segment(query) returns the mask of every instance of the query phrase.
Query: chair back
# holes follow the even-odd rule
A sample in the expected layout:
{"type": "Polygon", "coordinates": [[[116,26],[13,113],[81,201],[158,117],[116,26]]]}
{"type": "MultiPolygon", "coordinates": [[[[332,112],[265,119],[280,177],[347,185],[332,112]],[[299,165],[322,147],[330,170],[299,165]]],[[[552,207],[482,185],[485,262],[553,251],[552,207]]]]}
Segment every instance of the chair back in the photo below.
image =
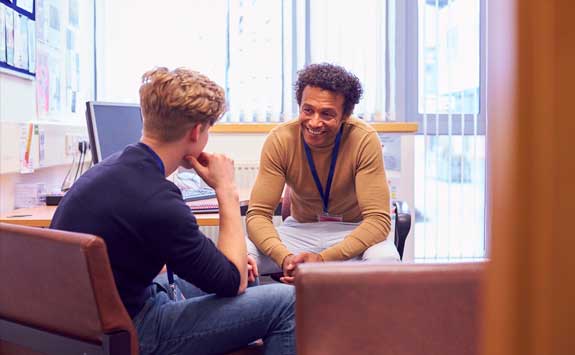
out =
{"type": "Polygon", "coordinates": [[[468,355],[478,355],[481,316],[482,282],[487,263],[439,264],[389,264],[364,262],[360,263],[333,263],[303,264],[298,267],[296,277],[296,326],[297,351],[298,355],[347,354],[390,354],[417,355],[421,354],[468,355]],[[328,322],[334,315],[337,315],[337,322],[328,322]]]}
{"type": "Polygon", "coordinates": [[[7,224],[0,224],[0,283],[3,289],[0,295],[0,353],[7,354],[20,346],[36,351],[48,353],[67,353],[62,350],[68,348],[70,353],[107,353],[114,348],[121,354],[138,354],[138,340],[132,321],[124,307],[116,288],[105,245],[102,239],[91,235],[7,224]]]}
{"type": "Polygon", "coordinates": [[[406,240],[409,234],[411,227],[412,220],[410,211],[407,202],[397,200],[399,201],[394,201],[392,205],[393,207],[392,211],[395,215],[394,236],[394,243],[398,250],[401,260],[403,257],[406,240]]]}

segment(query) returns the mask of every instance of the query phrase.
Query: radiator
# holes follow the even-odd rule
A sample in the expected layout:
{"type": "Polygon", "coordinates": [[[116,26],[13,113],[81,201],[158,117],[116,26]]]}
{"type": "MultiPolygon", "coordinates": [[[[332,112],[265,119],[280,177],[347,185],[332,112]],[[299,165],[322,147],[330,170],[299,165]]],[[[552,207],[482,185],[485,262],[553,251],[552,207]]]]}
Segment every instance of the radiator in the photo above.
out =
{"type": "Polygon", "coordinates": [[[250,190],[254,183],[258,173],[259,167],[259,161],[240,161],[235,163],[235,178],[238,189],[243,190],[250,190]]]}

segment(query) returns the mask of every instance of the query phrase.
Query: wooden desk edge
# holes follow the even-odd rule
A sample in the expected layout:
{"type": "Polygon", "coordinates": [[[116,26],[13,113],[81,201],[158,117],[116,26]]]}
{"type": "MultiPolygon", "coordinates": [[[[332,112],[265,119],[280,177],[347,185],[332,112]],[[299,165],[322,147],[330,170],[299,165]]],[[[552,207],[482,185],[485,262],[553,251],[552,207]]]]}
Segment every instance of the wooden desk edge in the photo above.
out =
{"type": "MultiPolygon", "coordinates": [[[[34,218],[34,216],[26,217],[20,217],[8,218],[8,215],[0,217],[0,223],[12,224],[17,225],[35,227],[48,228],[51,222],[51,218],[48,219],[44,218],[34,218]]],[[[217,213],[203,214],[194,214],[197,222],[199,226],[219,226],[219,216],[217,213]]]]}
{"type": "MultiPolygon", "coordinates": [[[[36,206],[38,207],[17,209],[10,211],[0,217],[0,223],[5,223],[17,225],[46,228],[49,227],[57,206],[36,206]],[[21,215],[24,217],[9,217],[12,216],[16,216],[21,215]]],[[[201,213],[195,213],[194,215],[199,226],[219,226],[219,213],[214,213],[203,214],[201,213]]],[[[241,200],[241,206],[246,206],[248,202],[247,200],[241,200]]]]}
{"type": "Polygon", "coordinates": [[[51,220],[41,219],[31,219],[28,217],[8,218],[3,217],[1,218],[0,219],[0,223],[3,223],[17,225],[35,227],[47,228],[50,226],[51,220]]]}

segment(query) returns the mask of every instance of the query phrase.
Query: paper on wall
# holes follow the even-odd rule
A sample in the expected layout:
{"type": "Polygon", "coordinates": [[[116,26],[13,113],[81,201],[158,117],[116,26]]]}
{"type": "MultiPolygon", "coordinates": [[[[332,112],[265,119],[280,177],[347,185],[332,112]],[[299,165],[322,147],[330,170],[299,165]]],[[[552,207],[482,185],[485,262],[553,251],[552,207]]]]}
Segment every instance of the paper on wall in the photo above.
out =
{"type": "Polygon", "coordinates": [[[48,41],[48,31],[49,15],[47,10],[46,12],[47,6],[44,0],[36,0],[36,10],[37,8],[36,14],[37,36],[37,40],[42,43],[46,44],[48,41]]]}
{"type": "Polygon", "coordinates": [[[5,20],[6,50],[7,64],[14,65],[14,11],[10,8],[5,8],[5,20]]]}
{"type": "Polygon", "coordinates": [[[5,9],[6,9],[5,5],[4,5],[0,3],[0,62],[6,62],[6,39],[5,16],[5,9]]]}
{"type": "Polygon", "coordinates": [[[62,66],[62,60],[58,54],[48,56],[49,84],[49,101],[50,103],[49,108],[50,112],[61,112],[62,108],[63,98],[62,88],[63,84],[62,71],[61,64],[62,66]]]}
{"type": "Polygon", "coordinates": [[[28,71],[32,73],[36,73],[36,30],[35,21],[28,20],[28,58],[29,60],[28,71]]]}
{"type": "Polygon", "coordinates": [[[41,117],[47,115],[50,110],[50,78],[48,64],[48,56],[47,52],[43,49],[39,48],[37,55],[36,82],[35,80],[36,88],[36,102],[37,114],[41,117]]]}
{"type": "Polygon", "coordinates": [[[382,145],[384,161],[385,169],[392,171],[401,171],[401,136],[397,135],[380,135],[380,141],[382,145]]]}
{"type": "Polygon", "coordinates": [[[18,68],[28,70],[28,18],[20,14],[15,13],[14,20],[14,66],[18,68]]]}
{"type": "Polygon", "coordinates": [[[80,18],[79,11],[79,4],[78,0],[69,0],[68,13],[68,24],[77,28],[79,27],[79,16],[80,18]]]}
{"type": "Polygon", "coordinates": [[[47,40],[49,45],[54,48],[60,49],[62,25],[60,16],[62,7],[60,0],[52,0],[50,1],[45,1],[45,11],[47,7],[48,13],[47,40]]]}

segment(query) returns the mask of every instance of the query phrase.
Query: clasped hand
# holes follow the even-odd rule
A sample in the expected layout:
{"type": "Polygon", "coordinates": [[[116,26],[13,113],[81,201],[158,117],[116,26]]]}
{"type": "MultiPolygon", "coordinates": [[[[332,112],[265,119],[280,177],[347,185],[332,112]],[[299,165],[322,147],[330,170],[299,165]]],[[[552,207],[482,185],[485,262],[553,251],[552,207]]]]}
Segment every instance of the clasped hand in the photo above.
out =
{"type": "Polygon", "coordinates": [[[287,284],[294,284],[294,272],[298,264],[309,262],[323,262],[323,259],[320,254],[304,252],[297,255],[290,254],[284,259],[282,267],[283,273],[283,277],[280,278],[280,281],[287,284]]]}

